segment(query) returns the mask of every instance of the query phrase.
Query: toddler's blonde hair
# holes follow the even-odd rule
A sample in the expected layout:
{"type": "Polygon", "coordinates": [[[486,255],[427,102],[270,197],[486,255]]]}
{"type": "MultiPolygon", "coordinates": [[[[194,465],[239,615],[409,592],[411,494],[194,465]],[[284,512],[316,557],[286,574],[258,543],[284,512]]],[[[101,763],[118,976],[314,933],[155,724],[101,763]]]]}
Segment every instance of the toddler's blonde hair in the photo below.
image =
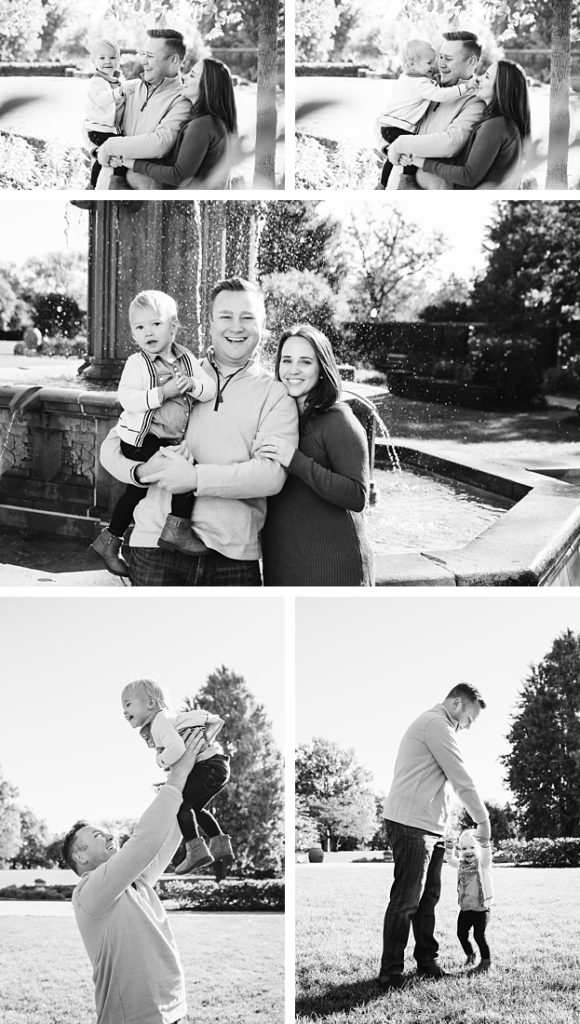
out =
{"type": "Polygon", "coordinates": [[[99,37],[93,41],[90,47],[90,54],[91,58],[94,58],[97,51],[100,46],[105,45],[109,47],[113,52],[116,60],[120,60],[120,48],[118,43],[114,40],[108,37],[99,37]]]}
{"type": "Polygon", "coordinates": [[[130,693],[144,692],[147,697],[152,697],[156,702],[159,708],[165,710],[169,708],[169,697],[167,691],[159,684],[149,679],[139,679],[129,683],[123,688],[122,697],[130,693]]]}
{"type": "Polygon", "coordinates": [[[156,290],[144,290],[136,295],[129,305],[129,320],[132,321],[134,311],[141,310],[152,311],[164,320],[169,320],[173,325],[178,325],[177,305],[175,299],[167,294],[156,290]]]}

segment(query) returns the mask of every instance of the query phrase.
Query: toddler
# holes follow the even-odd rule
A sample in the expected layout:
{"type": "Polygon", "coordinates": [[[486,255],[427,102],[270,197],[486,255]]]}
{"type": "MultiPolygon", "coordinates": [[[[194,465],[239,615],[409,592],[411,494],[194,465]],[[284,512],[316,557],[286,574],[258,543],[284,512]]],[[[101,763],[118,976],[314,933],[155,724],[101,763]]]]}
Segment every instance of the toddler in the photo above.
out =
{"type": "Polygon", "coordinates": [[[174,715],[169,712],[167,697],[162,687],[149,679],[139,679],[125,686],[122,692],[122,705],[124,716],[133,729],[138,729],[149,746],[157,750],[157,764],[166,771],[181,757],[185,749],[184,741],[180,733],[193,727],[202,729],[206,745],[198,755],[196,762],[187,779],[183,792],[183,802],[176,817],[185,842],[186,857],[176,868],[176,874],[182,875],[214,862],[216,877],[219,882],[234,859],[230,838],[223,833],[215,816],[206,809],[206,805],[225,787],[230,778],[229,758],[215,741],[224,723],[220,717],[203,710],[189,711],[174,715]],[[200,827],[209,839],[209,846],[199,834],[200,827]]]}
{"type": "MultiPolygon", "coordinates": [[[[122,107],[118,106],[124,98],[120,81],[120,49],[117,43],[110,39],[102,38],[95,41],[91,49],[91,57],[96,72],[90,80],[88,88],[84,127],[87,136],[96,149],[112,136],[118,136],[117,119],[122,107]]],[[[102,167],[95,156],[91,171],[89,188],[94,189],[102,167]]],[[[127,169],[119,166],[112,172],[119,177],[124,177],[127,169]]]]}
{"type": "MultiPolygon", "coordinates": [[[[381,147],[381,151],[386,157],[389,144],[402,135],[412,135],[418,132],[419,123],[431,102],[442,103],[454,101],[466,94],[475,90],[475,80],[448,87],[439,86],[433,79],[436,54],[429,42],[417,38],[407,41],[401,55],[403,71],[392,87],[390,107],[379,118],[380,133],[385,144],[381,147]]],[[[379,188],[385,189],[393,166],[387,158],[382,168],[379,188]]],[[[415,174],[416,168],[406,166],[404,173],[415,174]]]]}
{"type": "Polygon", "coordinates": [[[461,834],[454,850],[453,840],[448,841],[446,855],[447,862],[457,869],[458,902],[460,907],[457,924],[457,934],[461,945],[466,955],[465,966],[473,966],[475,962],[475,953],[469,938],[470,930],[473,926],[473,935],[481,955],[480,970],[484,971],[489,969],[491,962],[490,950],[486,938],[486,931],[490,916],[490,908],[493,896],[491,876],[491,846],[489,840],[477,843],[472,830],[466,829],[461,834]]]}
{"type": "MultiPolygon", "coordinates": [[[[132,336],[140,351],[128,357],[119,383],[118,396],[123,409],[117,427],[121,440],[121,450],[125,457],[138,462],[145,462],[162,447],[180,445],[185,433],[193,400],[207,402],[216,396],[216,385],[191,352],[174,341],[178,328],[177,307],[174,299],[162,292],[150,290],[139,293],[130,304],[129,317],[132,336]]],[[[127,563],[120,556],[122,539],[132,519],[135,508],[147,491],[137,484],[128,486],[115,507],[110,523],[89,547],[103,559],[111,573],[120,576],[129,576],[127,563]]],[[[190,527],[195,495],[190,493],[172,495],[170,511],[158,541],[160,547],[196,556],[207,549],[190,527]]]]}

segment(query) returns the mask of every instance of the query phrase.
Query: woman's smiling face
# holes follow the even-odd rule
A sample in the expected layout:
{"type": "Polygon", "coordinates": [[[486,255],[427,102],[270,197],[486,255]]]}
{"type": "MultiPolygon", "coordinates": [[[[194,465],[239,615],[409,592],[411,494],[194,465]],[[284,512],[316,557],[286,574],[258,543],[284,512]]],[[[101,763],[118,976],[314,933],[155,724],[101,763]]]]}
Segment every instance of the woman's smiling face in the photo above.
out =
{"type": "Polygon", "coordinates": [[[315,388],[320,376],[320,364],[312,344],[297,334],[288,338],[284,343],[281,353],[279,367],[279,377],[284,384],[290,396],[296,400],[301,411],[303,410],[307,396],[315,388]]]}
{"type": "Polygon", "coordinates": [[[497,64],[491,64],[483,76],[479,77],[476,93],[477,97],[481,99],[488,105],[493,98],[495,87],[495,83],[497,75],[497,64]]]}
{"type": "Polygon", "coordinates": [[[195,103],[199,95],[200,86],[203,74],[204,68],[203,60],[199,60],[192,68],[188,75],[184,77],[183,90],[183,95],[189,99],[191,103],[195,103]]]}

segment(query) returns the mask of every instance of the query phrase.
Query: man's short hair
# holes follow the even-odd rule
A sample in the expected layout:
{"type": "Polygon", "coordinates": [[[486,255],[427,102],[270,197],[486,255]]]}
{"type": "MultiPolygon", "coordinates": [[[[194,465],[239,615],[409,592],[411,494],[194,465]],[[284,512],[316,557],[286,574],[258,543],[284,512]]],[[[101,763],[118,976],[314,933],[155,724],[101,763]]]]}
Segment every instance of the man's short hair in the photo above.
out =
{"type": "Polygon", "coordinates": [[[76,862],[73,856],[74,852],[76,836],[78,832],[90,823],[86,820],[78,820],[67,833],[61,845],[61,860],[78,875],[80,873],[76,862]]]}
{"type": "Polygon", "coordinates": [[[443,38],[448,41],[459,41],[463,43],[464,52],[467,56],[472,55],[476,57],[478,62],[480,60],[483,47],[480,43],[476,34],[468,31],[451,31],[443,33],[443,38]]]}
{"type": "Polygon", "coordinates": [[[167,55],[178,54],[181,63],[185,57],[186,47],[182,33],[176,30],[168,29],[151,29],[146,31],[149,38],[159,38],[165,40],[165,50],[167,55]]]}
{"type": "Polygon", "coordinates": [[[216,298],[222,292],[247,292],[255,295],[260,299],[262,307],[264,308],[264,299],[262,291],[255,283],[240,277],[231,277],[233,278],[224,279],[217,282],[212,289],[210,296],[210,309],[212,309],[216,298]]]}
{"type": "Polygon", "coordinates": [[[486,703],[477,688],[468,683],[460,683],[453,687],[447,695],[445,699],[454,699],[459,698],[473,703],[478,702],[482,710],[486,708],[486,703]]]}

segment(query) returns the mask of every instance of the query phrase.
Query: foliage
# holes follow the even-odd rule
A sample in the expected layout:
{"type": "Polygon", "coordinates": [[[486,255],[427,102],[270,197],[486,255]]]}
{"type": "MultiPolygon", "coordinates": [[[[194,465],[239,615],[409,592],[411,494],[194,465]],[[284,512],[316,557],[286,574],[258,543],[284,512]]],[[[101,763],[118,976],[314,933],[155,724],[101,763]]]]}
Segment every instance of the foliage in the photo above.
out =
{"type": "Polygon", "coordinates": [[[508,839],[500,842],[501,860],[516,864],[530,864],[536,867],[552,868],[557,867],[580,867],[580,838],[563,837],[558,839],[538,838],[527,840],[508,839]]]}
{"type": "Polygon", "coordinates": [[[580,396],[580,355],[572,355],[562,364],[548,369],[544,375],[543,382],[543,389],[546,394],[560,393],[561,394],[569,394],[578,397],[580,396]]]}
{"type": "Polygon", "coordinates": [[[339,231],[338,221],[317,201],[287,200],[281,203],[267,202],[262,204],[261,213],[262,226],[260,231],[257,273],[259,278],[274,273],[283,273],[293,270],[310,270],[326,278],[333,287],[337,285],[339,278],[346,268],[329,257],[329,246],[339,231]]]}
{"type": "Polygon", "coordinates": [[[7,189],[85,189],[87,181],[87,169],[86,158],[79,148],[66,145],[59,140],[51,140],[44,142],[27,140],[17,135],[7,135],[0,132],[0,188],[7,189]]]}
{"type": "Polygon", "coordinates": [[[156,886],[161,899],[177,900],[179,910],[192,910],[197,912],[210,911],[237,911],[244,912],[265,911],[284,912],[284,881],[245,879],[246,880],[227,879],[218,884],[210,882],[167,879],[162,878],[156,886]]]}
{"type": "Polygon", "coordinates": [[[46,847],[48,840],[48,834],[46,822],[40,819],[29,809],[25,808],[20,813],[21,845],[16,855],[11,862],[11,867],[18,868],[47,867],[51,866],[46,854],[46,847]]]}
{"type": "Polygon", "coordinates": [[[282,757],[275,744],[270,723],[264,708],[252,695],[243,677],[222,666],[210,674],[205,684],[193,698],[187,698],[186,709],[198,707],[219,715],[226,721],[219,738],[225,753],[231,757],[231,780],[212,802],[212,806],[223,830],[232,836],[237,865],[244,871],[253,868],[280,870],[282,859],[284,792],[282,757]]]}
{"type": "Polygon", "coordinates": [[[335,849],[349,841],[355,840],[361,843],[370,839],[376,831],[376,814],[375,799],[370,789],[370,773],[357,763],[352,749],[343,750],[334,742],[321,738],[314,738],[311,745],[303,744],[297,748],[295,763],[296,773],[296,795],[304,799],[303,805],[317,824],[320,838],[327,849],[335,849]]]}
{"type": "Polygon", "coordinates": [[[74,299],[67,295],[57,292],[50,292],[46,294],[33,294],[30,298],[34,326],[38,328],[43,335],[56,336],[62,336],[66,338],[74,338],[84,325],[85,314],[74,299]]]}
{"type": "Polygon", "coordinates": [[[0,0],[0,60],[15,59],[24,59],[34,56],[40,47],[41,43],[41,33],[46,20],[48,5],[41,0],[0,0]]]}
{"type": "Polygon", "coordinates": [[[25,298],[32,294],[61,293],[74,299],[81,308],[85,308],[87,301],[88,245],[84,251],[65,250],[48,252],[41,255],[34,255],[25,260],[14,274],[18,282],[19,293],[25,298]]]}
{"type": "Polygon", "coordinates": [[[9,864],[18,851],[21,841],[21,835],[20,812],[13,800],[18,793],[17,789],[0,776],[0,867],[9,864]]]}
{"type": "Polygon", "coordinates": [[[542,374],[537,358],[538,343],[532,339],[516,339],[475,336],[470,339],[468,361],[469,383],[493,387],[496,391],[498,401],[502,406],[529,408],[542,403],[542,374]]]}
{"type": "Polygon", "coordinates": [[[339,23],[339,14],[334,0],[296,0],[296,60],[326,59],[332,47],[333,34],[339,23]]]}
{"type": "Polygon", "coordinates": [[[299,131],[296,137],[296,188],[311,189],[372,189],[379,179],[375,156],[372,150],[349,141],[336,144],[323,142],[299,131]]]}
{"type": "Polygon", "coordinates": [[[470,298],[471,284],[452,273],[430,297],[429,302],[419,311],[419,319],[429,322],[463,322],[470,323],[473,319],[473,313],[470,298]]]}
{"type": "Polygon", "coordinates": [[[0,278],[0,330],[4,331],[21,326],[22,320],[22,315],[26,309],[25,305],[20,301],[12,283],[0,270],[1,275],[0,278]]]}
{"type": "Polygon", "coordinates": [[[291,270],[285,273],[273,273],[262,278],[262,288],[265,299],[270,338],[265,347],[265,357],[272,361],[282,332],[297,323],[308,322],[322,331],[336,348],[335,354],[341,358],[339,339],[339,310],[337,297],[324,277],[309,270],[291,270]]]}
{"type": "Polygon", "coordinates": [[[51,884],[49,885],[13,885],[0,889],[0,900],[21,901],[57,901],[59,902],[71,900],[74,884],[51,884]]]}
{"type": "MultiPolygon", "coordinates": [[[[495,845],[505,841],[516,840],[518,830],[516,810],[507,802],[504,806],[488,801],[483,801],[489,813],[492,838],[495,845]]],[[[472,827],[476,824],[465,809],[461,807],[458,824],[456,829],[457,835],[466,828],[472,827]]]]}
{"type": "Polygon", "coordinates": [[[579,307],[576,282],[580,273],[580,202],[552,201],[545,202],[524,201],[515,203],[499,202],[487,232],[486,250],[488,255],[485,273],[474,285],[472,300],[475,315],[507,333],[516,329],[518,334],[535,333],[554,324],[563,330],[576,315],[579,307]]]}
{"type": "Polygon", "coordinates": [[[401,309],[406,304],[417,304],[420,276],[427,269],[432,277],[436,274],[435,262],[445,249],[445,240],[439,232],[428,233],[421,231],[395,204],[382,207],[370,203],[361,205],[343,220],[338,246],[350,267],[348,287],[345,291],[354,319],[366,320],[373,318],[379,321],[401,316],[401,309]]]}
{"type": "Polygon", "coordinates": [[[295,808],[295,849],[298,851],[303,851],[318,845],[320,840],[318,827],[314,818],[308,811],[307,803],[305,797],[297,797],[295,808]]]}
{"type": "Polygon", "coordinates": [[[508,736],[511,748],[508,754],[501,756],[506,770],[506,781],[514,795],[524,837],[530,839],[539,836],[554,838],[580,836],[580,691],[578,683],[580,675],[580,635],[567,630],[555,639],[551,649],[538,665],[532,667],[521,694],[508,736]]]}

